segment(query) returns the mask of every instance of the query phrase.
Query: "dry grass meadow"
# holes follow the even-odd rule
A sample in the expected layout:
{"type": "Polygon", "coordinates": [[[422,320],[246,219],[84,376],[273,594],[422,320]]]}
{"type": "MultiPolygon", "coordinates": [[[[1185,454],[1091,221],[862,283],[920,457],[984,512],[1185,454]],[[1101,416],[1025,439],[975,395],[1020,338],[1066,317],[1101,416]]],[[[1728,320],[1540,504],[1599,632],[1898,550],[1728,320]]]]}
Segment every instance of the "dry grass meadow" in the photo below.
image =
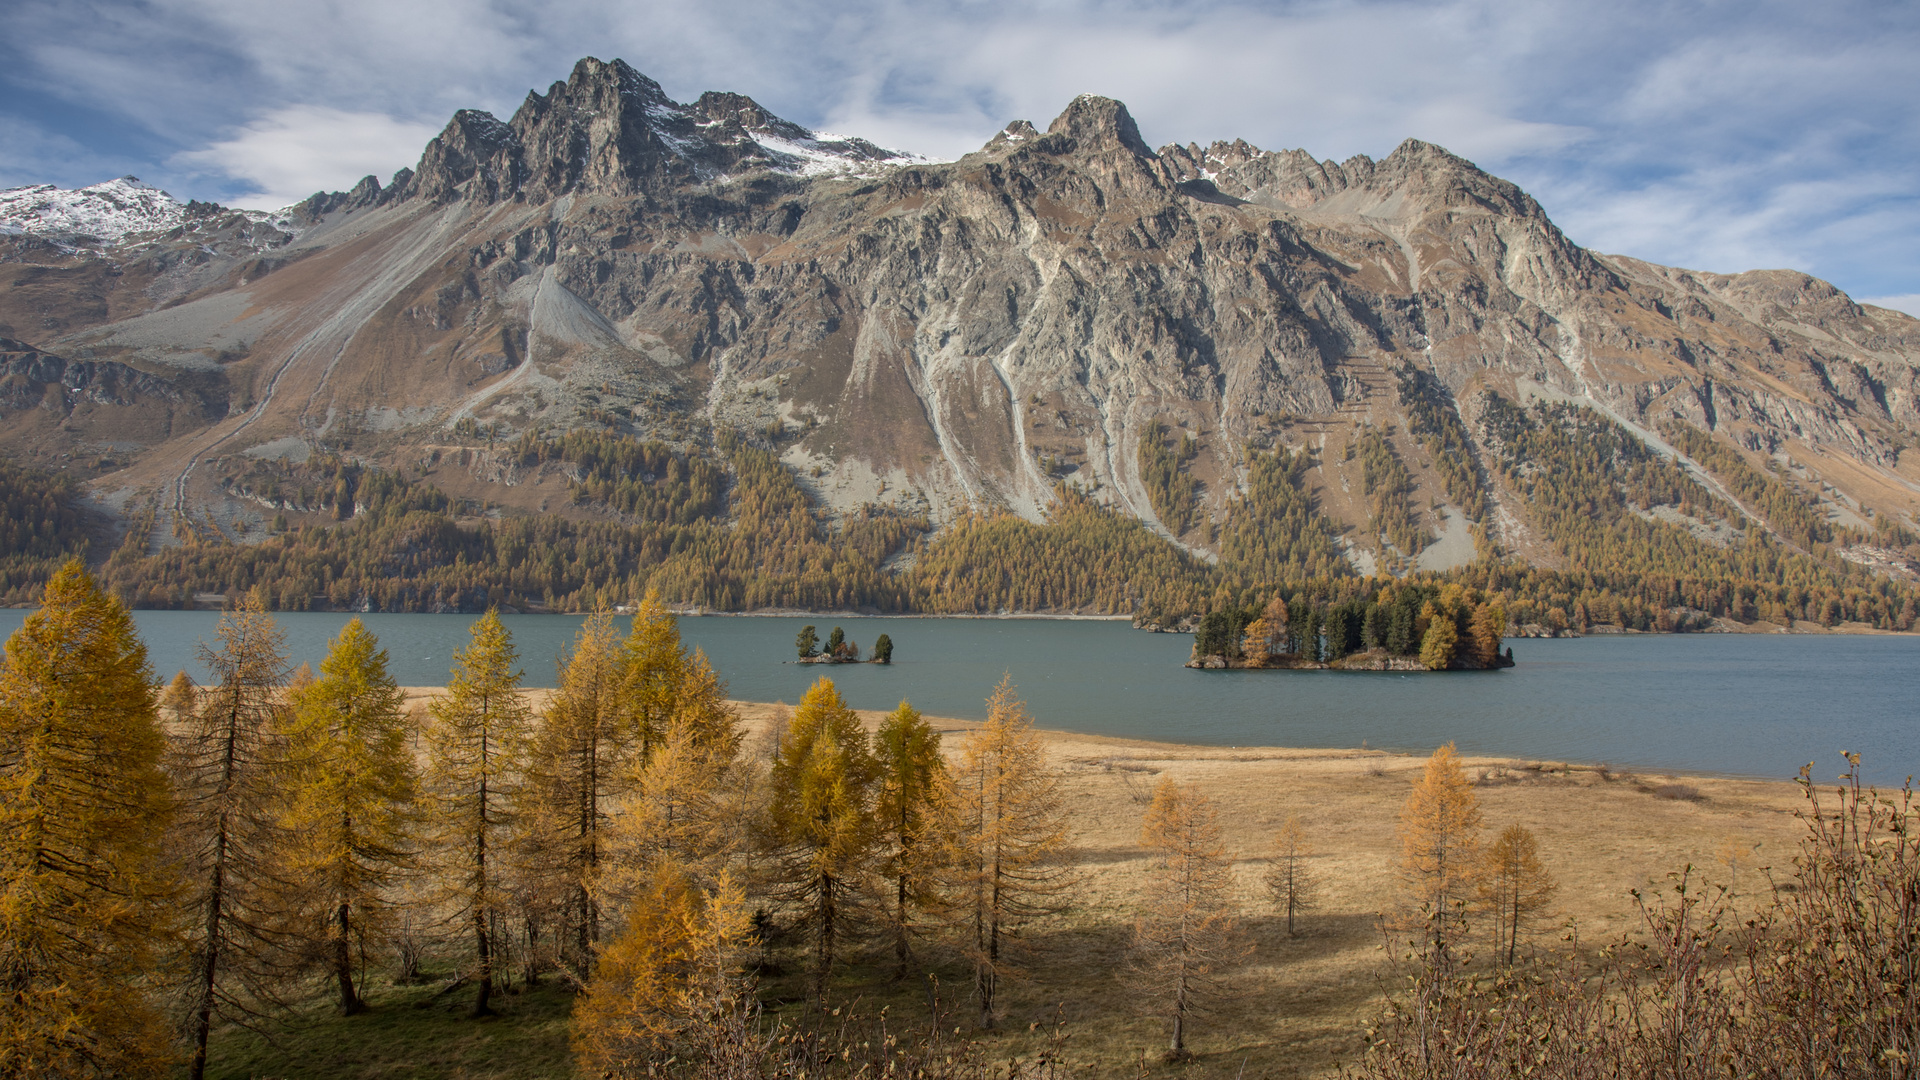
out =
{"type": "MultiPolygon", "coordinates": [[[[1092,1076],[1177,1075],[1196,1077],[1301,1077],[1325,1074],[1364,1050],[1366,1024],[1399,978],[1385,923],[1399,903],[1396,826],[1401,805],[1425,758],[1377,751],[1199,747],[1045,731],[1052,758],[1063,775],[1079,883],[1070,909],[1027,935],[1026,978],[1015,987],[1002,1031],[981,1034],[974,1026],[963,975],[930,943],[925,956],[945,983],[933,994],[923,981],[890,982],[882,956],[849,966],[833,992],[849,1016],[884,1016],[895,1032],[926,1032],[937,1000],[943,1036],[974,1040],[992,1058],[1030,1057],[1063,1037],[1065,1055],[1092,1076]],[[1241,886],[1244,925],[1254,946],[1247,964],[1230,974],[1211,1011],[1190,1028],[1192,1062],[1164,1065],[1165,1027],[1121,976],[1147,854],[1139,845],[1139,823],[1153,786],[1164,776],[1199,786],[1217,802],[1241,886]],[[1260,884],[1272,835],[1290,813],[1300,816],[1311,840],[1324,895],[1291,940],[1260,884]]],[[[1556,949],[1571,926],[1583,948],[1618,939],[1640,923],[1631,891],[1664,888],[1668,874],[1691,865],[1696,875],[1758,898],[1764,866],[1788,864],[1804,827],[1794,818],[1804,799],[1792,782],[1624,773],[1590,766],[1481,757],[1464,759],[1485,816],[1486,839],[1515,822],[1532,829],[1559,890],[1535,940],[1556,949]]],[[[798,973],[788,972],[762,984],[773,1014],[797,1018],[805,1007],[798,973]]],[[[784,705],[737,702],[749,732],[765,732],[784,705]]],[[[933,718],[951,755],[976,723],[933,718]]],[[[861,712],[870,729],[883,713],[861,712]]]]}

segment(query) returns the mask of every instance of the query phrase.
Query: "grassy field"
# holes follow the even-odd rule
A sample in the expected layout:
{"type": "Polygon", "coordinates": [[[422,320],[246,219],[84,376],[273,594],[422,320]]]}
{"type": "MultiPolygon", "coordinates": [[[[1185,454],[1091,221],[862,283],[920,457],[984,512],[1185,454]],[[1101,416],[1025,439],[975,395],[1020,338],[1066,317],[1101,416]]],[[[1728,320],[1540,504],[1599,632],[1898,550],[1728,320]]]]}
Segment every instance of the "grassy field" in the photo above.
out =
{"type": "MultiPolygon", "coordinates": [[[[1072,909],[1027,936],[1027,978],[1013,988],[1001,1031],[976,1031],[963,974],[932,941],[924,951],[940,987],[921,979],[895,983],[881,957],[849,967],[833,988],[841,1023],[871,1024],[883,1011],[889,1028],[976,1040],[989,1058],[1029,1057],[1064,1036],[1067,1055],[1099,1076],[1133,1075],[1144,1058],[1151,1076],[1301,1078],[1323,1074],[1363,1050],[1365,1025],[1399,978],[1383,921],[1398,906],[1396,827],[1400,806],[1425,759],[1377,752],[1191,747],[1048,732],[1049,748],[1064,777],[1081,880],[1072,909]],[[1160,1064],[1166,1026],[1120,977],[1147,857],[1138,842],[1139,823],[1153,785],[1164,775],[1199,785],[1220,804],[1229,846],[1235,854],[1252,954],[1190,1031],[1191,1063],[1160,1064]],[[1321,905],[1290,939],[1259,885],[1272,835],[1289,814],[1299,814],[1318,853],[1313,861],[1325,888],[1321,905]]],[[[1758,867],[1788,863],[1800,834],[1798,787],[1786,782],[1629,774],[1562,763],[1468,758],[1490,838],[1510,823],[1533,829],[1559,890],[1539,942],[1555,948],[1569,926],[1585,946],[1616,939],[1638,925],[1631,889],[1663,885],[1667,875],[1691,864],[1697,877],[1733,884],[1736,902],[1764,886],[1758,867]]],[[[554,986],[508,997],[497,1020],[468,1021],[463,993],[420,1008],[435,987],[390,987],[375,979],[372,1013],[339,1019],[317,1004],[273,1048],[251,1033],[225,1033],[216,1048],[219,1077],[518,1078],[571,1076],[565,1032],[568,997],[554,986]]],[[[786,972],[761,984],[771,1015],[802,1024],[807,1018],[800,976],[786,972]]],[[[765,727],[778,706],[740,703],[750,727],[765,727]]],[[[939,719],[951,752],[974,724],[939,719]]]]}

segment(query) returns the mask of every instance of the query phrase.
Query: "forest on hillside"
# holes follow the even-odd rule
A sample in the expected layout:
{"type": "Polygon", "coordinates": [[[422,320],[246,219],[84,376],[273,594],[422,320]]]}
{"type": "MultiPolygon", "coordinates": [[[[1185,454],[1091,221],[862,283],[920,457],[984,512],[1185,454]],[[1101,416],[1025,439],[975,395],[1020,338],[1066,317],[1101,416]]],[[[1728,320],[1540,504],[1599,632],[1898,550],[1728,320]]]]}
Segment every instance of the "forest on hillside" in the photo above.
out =
{"type": "MultiPolygon", "coordinates": [[[[1305,486],[1312,451],[1246,447],[1243,486],[1210,534],[1219,561],[1202,561],[1066,482],[1043,524],[985,507],[936,532],[928,519],[876,504],[832,522],[763,442],[726,432],[679,448],[601,432],[526,433],[504,447],[505,460],[522,466],[566,462],[573,501],[591,515],[515,514],[455,503],[430,483],[333,453],[294,463],[256,461],[227,481],[233,493],[281,508],[268,536],[229,536],[210,522],[172,521],[172,544],[151,544],[161,511],[150,503],[111,552],[91,549],[76,486],[53,474],[9,465],[0,470],[1,601],[26,603],[63,557],[88,557],[110,589],[138,608],[192,607],[197,594],[237,595],[258,587],[274,610],[482,611],[490,606],[553,611],[609,609],[655,591],[672,604],[722,610],[786,609],[923,613],[1070,612],[1133,615],[1140,624],[1194,622],[1210,612],[1260,607],[1273,595],[1318,597],[1333,605],[1374,588],[1341,555],[1342,538],[1305,486]]],[[[1740,499],[1738,508],[1599,413],[1569,405],[1521,407],[1493,396],[1484,413],[1486,467],[1520,495],[1563,566],[1545,569],[1499,553],[1476,523],[1478,562],[1446,573],[1399,572],[1431,588],[1454,584],[1498,599],[1512,626],[1545,633],[1603,625],[1660,632],[1698,629],[1716,618],[1913,628],[1916,586],[1845,559],[1840,549],[1866,543],[1920,557],[1920,536],[1881,514],[1871,534],[1830,523],[1789,477],[1759,470],[1703,432],[1676,422],[1664,431],[1740,499]],[[1746,524],[1722,544],[1652,512],[1746,524]],[[1772,531],[1745,521],[1756,513],[1772,531]]],[[[1456,412],[1410,375],[1402,381],[1416,437],[1436,455],[1450,496],[1481,520],[1487,497],[1456,412]]],[[[1404,553],[1430,542],[1409,511],[1410,477],[1390,445],[1374,431],[1359,440],[1374,531],[1404,553]]],[[[1157,513],[1191,527],[1196,487],[1182,470],[1192,448],[1156,426],[1140,448],[1157,513]]]]}

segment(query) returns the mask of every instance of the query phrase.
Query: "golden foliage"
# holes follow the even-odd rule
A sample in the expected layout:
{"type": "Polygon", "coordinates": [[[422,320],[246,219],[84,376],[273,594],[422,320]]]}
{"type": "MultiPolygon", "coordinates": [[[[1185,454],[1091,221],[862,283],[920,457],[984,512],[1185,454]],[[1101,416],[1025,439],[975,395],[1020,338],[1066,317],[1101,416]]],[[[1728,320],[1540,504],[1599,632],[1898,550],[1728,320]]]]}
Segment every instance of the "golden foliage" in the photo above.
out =
{"type": "Polygon", "coordinates": [[[942,873],[947,915],[971,969],[981,1025],[990,1029],[998,1019],[1000,981],[1018,973],[1014,949],[1018,929],[1058,910],[1073,881],[1062,858],[1067,842],[1066,815],[1057,774],[1048,766],[1045,749],[1009,678],[1003,678],[988,701],[986,724],[970,734],[941,791],[943,846],[942,873]]]}
{"type": "Polygon", "coordinates": [[[1318,905],[1320,881],[1310,862],[1314,852],[1306,838],[1304,827],[1297,815],[1289,814],[1275,838],[1264,882],[1273,901],[1285,916],[1289,936],[1295,936],[1297,918],[1318,905]]]}
{"type": "Polygon", "coordinates": [[[0,670],[0,995],[0,1076],[159,1077],[170,1067],[171,1039],[147,992],[176,931],[165,913],[173,885],[159,858],[158,841],[171,813],[151,668],[127,612],[74,561],[61,568],[48,583],[42,605],[7,642],[0,670]]]}
{"type": "Polygon", "coordinates": [[[873,740],[878,776],[875,811],[880,837],[880,869],[893,886],[893,904],[887,916],[896,958],[895,979],[906,977],[911,964],[911,944],[918,931],[915,918],[937,906],[933,876],[938,855],[936,829],[946,771],[939,733],[905,700],[882,723],[873,740]]]}
{"type": "Polygon", "coordinates": [[[1518,943],[1532,921],[1551,899],[1556,887],[1538,856],[1538,843],[1530,830],[1516,824],[1505,829],[1485,853],[1485,863],[1478,885],[1479,899],[1493,915],[1494,951],[1508,967],[1515,963],[1518,943]]]}
{"type": "Polygon", "coordinates": [[[594,947],[600,937],[601,906],[596,891],[607,852],[606,834],[614,804],[631,778],[630,760],[638,740],[631,723],[634,714],[622,697],[627,678],[624,649],[608,614],[601,610],[584,621],[560,674],[560,685],[541,715],[527,760],[528,804],[518,855],[524,876],[539,884],[538,891],[555,894],[561,907],[563,955],[581,979],[592,966],[594,947]]]}
{"type": "Polygon", "coordinates": [[[760,1076],[760,1070],[736,1071],[746,1058],[756,1061],[769,1053],[772,1041],[753,1024],[758,1008],[749,982],[740,973],[750,941],[750,918],[744,893],[728,877],[720,879],[711,890],[702,890],[669,862],[657,866],[629,911],[624,929],[608,943],[574,1010],[571,1036],[582,1075],[610,1078],[656,1076],[671,1063],[694,1067],[703,1076],[760,1076]]]}
{"type": "Polygon", "coordinates": [[[318,679],[292,693],[286,823],[292,838],[290,869],[305,882],[312,907],[308,916],[338,987],[340,1009],[351,1014],[365,1008],[354,982],[355,955],[364,956],[385,931],[395,885],[414,862],[409,838],[417,778],[402,694],[387,669],[387,653],[357,617],[331,642],[318,679]]]}
{"type": "Polygon", "coordinates": [[[871,813],[878,763],[874,761],[863,726],[829,679],[820,677],[799,703],[776,752],[769,779],[768,827],[774,845],[781,899],[798,907],[801,923],[814,931],[815,993],[824,998],[841,943],[863,907],[871,887],[871,859],[876,823],[871,813]]]}
{"type": "Polygon", "coordinates": [[[1412,902],[1419,909],[1428,948],[1443,956],[1464,930],[1469,905],[1482,868],[1478,833],[1483,819],[1470,780],[1466,777],[1452,742],[1435,750],[1408,797],[1401,814],[1402,870],[1412,902]]]}
{"type": "Polygon", "coordinates": [[[1234,915],[1233,862],[1224,849],[1216,804],[1197,788],[1163,776],[1143,820],[1141,842],[1152,853],[1142,915],[1136,922],[1130,955],[1131,980],[1154,1005],[1146,1006],[1164,1014],[1171,1026],[1169,1053],[1185,1054],[1188,1022],[1208,994],[1220,986],[1222,970],[1242,960],[1249,950],[1234,915]]]}
{"type": "Polygon", "coordinates": [[[435,879],[451,917],[467,922],[472,932],[476,1015],[488,1014],[494,983],[498,929],[511,905],[503,858],[519,795],[532,713],[519,688],[521,674],[511,636],[493,610],[472,626],[470,645],[456,652],[447,694],[431,702],[425,740],[428,764],[425,787],[435,806],[428,838],[435,879]]]}
{"type": "Polygon", "coordinates": [[[284,865],[288,844],[281,822],[287,716],[283,686],[288,672],[285,637],[255,593],[222,618],[216,631],[219,647],[200,646],[200,660],[215,679],[195,704],[190,682],[181,694],[183,672],[168,695],[186,699],[168,757],[179,807],[169,845],[186,883],[184,906],[193,913],[188,929],[187,1026],[191,1050],[189,1074],[196,1080],[204,1075],[208,1039],[216,1019],[245,1020],[274,996],[290,965],[287,946],[298,933],[287,917],[296,907],[284,865]]]}

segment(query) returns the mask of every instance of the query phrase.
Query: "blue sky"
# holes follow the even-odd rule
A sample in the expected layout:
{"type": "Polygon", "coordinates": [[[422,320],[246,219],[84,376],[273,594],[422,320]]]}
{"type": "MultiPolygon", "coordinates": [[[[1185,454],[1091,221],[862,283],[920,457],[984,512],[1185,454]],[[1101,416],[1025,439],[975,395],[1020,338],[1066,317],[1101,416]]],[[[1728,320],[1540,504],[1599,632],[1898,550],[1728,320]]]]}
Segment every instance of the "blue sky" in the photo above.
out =
{"type": "Polygon", "coordinates": [[[1382,156],[1409,135],[1439,143],[1528,188],[1575,241],[1596,249],[1714,272],[1789,266],[1824,276],[1853,295],[1920,313],[1920,3],[1878,2],[1457,0],[1237,3],[1076,0],[885,2],[795,0],[9,0],[0,5],[0,187],[46,181],[74,187],[130,173],[184,197],[269,208],[414,163],[424,142],[461,106],[509,115],[530,88],[546,88],[583,55],[624,58],[684,101],[707,89],[739,90],[795,121],[941,157],[959,156],[1017,117],[1044,125],[1078,92],[1097,92],[1127,101],[1150,144],[1242,138],[1268,149],[1300,147],[1320,157],[1382,156]]]}

